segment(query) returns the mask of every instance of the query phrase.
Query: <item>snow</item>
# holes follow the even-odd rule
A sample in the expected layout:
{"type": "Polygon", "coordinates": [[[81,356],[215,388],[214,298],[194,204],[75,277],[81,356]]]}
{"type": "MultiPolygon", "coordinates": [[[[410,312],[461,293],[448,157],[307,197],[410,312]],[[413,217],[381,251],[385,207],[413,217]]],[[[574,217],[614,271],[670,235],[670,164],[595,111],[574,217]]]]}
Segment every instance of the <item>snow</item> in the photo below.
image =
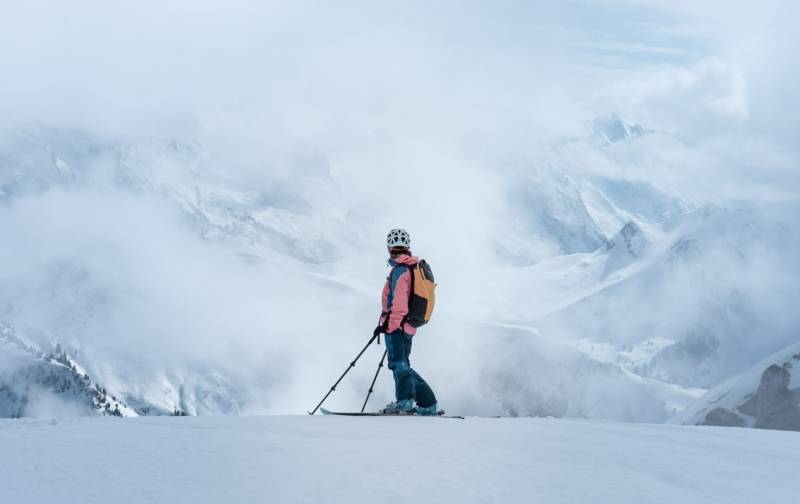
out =
{"type": "MultiPolygon", "coordinates": [[[[585,166],[569,152],[579,144],[612,165],[625,165],[624,151],[658,134],[636,135],[635,127],[610,116],[608,124],[626,137],[599,147],[587,137],[555,150],[552,157],[486,164],[470,173],[491,198],[469,202],[457,219],[437,211],[399,218],[374,199],[370,183],[347,155],[314,145],[258,152],[253,159],[240,159],[215,139],[191,134],[114,139],[44,126],[11,128],[0,143],[0,186],[9,198],[0,210],[4,244],[0,251],[0,313],[26,347],[48,350],[58,342],[79,371],[138,414],[280,414],[298,411],[303,394],[328,388],[372,328],[386,271],[381,240],[387,226],[404,225],[413,230],[416,252],[431,261],[440,283],[436,318],[415,343],[414,361],[452,412],[479,415],[561,415],[652,422],[667,419],[696,399],[697,395],[788,343],[797,320],[783,308],[797,298],[794,263],[784,262],[787,234],[755,212],[738,212],[686,202],[683,196],[660,184],[585,166]],[[452,253],[462,220],[475,233],[475,245],[452,253]],[[524,360],[494,347],[501,341],[511,341],[524,360]],[[748,253],[760,241],[771,255],[748,253]]],[[[341,386],[342,401],[359,405],[372,373],[359,370],[341,386]]],[[[380,400],[392,400],[387,375],[378,382],[380,400]]]]}
{"type": "Polygon", "coordinates": [[[724,408],[729,411],[733,411],[745,421],[748,426],[753,426],[754,419],[738,410],[739,407],[755,394],[758,389],[764,372],[770,365],[775,365],[785,368],[790,374],[790,380],[788,386],[792,390],[800,388],[800,373],[793,371],[800,361],[800,342],[788,346],[764,359],[745,371],[724,381],[709,391],[697,401],[669,421],[673,423],[698,424],[704,421],[707,413],[715,408],[724,408]]]}
{"type": "Polygon", "coordinates": [[[344,418],[301,416],[263,417],[169,417],[126,419],[97,418],[62,421],[0,420],[0,451],[9,455],[0,467],[0,482],[4,502],[47,503],[166,502],[217,503],[224,502],[324,503],[387,502],[513,502],[564,503],[601,502],[628,503],[791,502],[800,489],[800,435],[794,433],[726,428],[620,424],[610,422],[533,419],[344,418]]]}
{"type": "Polygon", "coordinates": [[[592,132],[592,139],[596,141],[600,144],[610,144],[625,141],[629,141],[633,139],[653,132],[637,124],[628,124],[615,114],[602,117],[597,117],[592,120],[588,124],[592,132]]]}
{"type": "Polygon", "coordinates": [[[607,342],[599,342],[588,339],[575,340],[567,343],[572,347],[602,362],[607,362],[617,364],[626,369],[634,371],[639,368],[648,364],[658,352],[673,344],[673,340],[661,338],[653,338],[637,344],[628,346],[621,349],[607,342]]]}

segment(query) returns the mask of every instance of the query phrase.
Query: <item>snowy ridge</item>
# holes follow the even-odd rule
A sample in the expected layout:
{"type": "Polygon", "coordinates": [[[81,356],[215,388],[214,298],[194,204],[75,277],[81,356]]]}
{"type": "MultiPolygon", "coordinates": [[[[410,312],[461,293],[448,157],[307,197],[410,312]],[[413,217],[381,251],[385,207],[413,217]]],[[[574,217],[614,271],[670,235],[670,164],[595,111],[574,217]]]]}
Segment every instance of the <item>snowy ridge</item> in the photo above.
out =
{"type": "Polygon", "coordinates": [[[775,295],[785,299],[797,298],[798,294],[789,285],[777,284],[772,289],[759,294],[746,290],[748,285],[759,286],[763,278],[776,278],[794,270],[781,266],[795,263],[793,237],[784,227],[752,212],[707,207],[683,216],[668,226],[664,238],[644,247],[644,256],[636,261],[626,248],[612,247],[609,255],[594,256],[592,264],[604,264],[617,249],[631,265],[612,274],[600,285],[591,280],[602,276],[602,269],[596,265],[593,274],[586,268],[573,300],[557,310],[547,310],[536,317],[543,332],[558,331],[580,341],[591,334],[616,333],[624,346],[655,339],[675,342],[656,353],[651,362],[636,370],[644,375],[687,386],[705,388],[715,385],[733,369],[734,374],[751,365],[725,359],[740,355],[742,346],[769,343],[759,359],[792,341],[795,333],[784,326],[772,329],[765,303],[775,295]],[[673,315],[666,320],[658,314],[666,308],[673,315]],[[769,338],[754,337],[763,332],[769,333],[769,338]],[[739,275],[730,275],[729,271],[740,271],[739,275]],[[780,296],[773,290],[781,287],[780,296]]]}
{"type": "Polygon", "coordinates": [[[0,143],[0,189],[6,199],[40,193],[61,186],[114,188],[162,197],[178,206],[201,234],[208,238],[226,241],[234,246],[256,248],[265,254],[276,252],[308,262],[319,262],[339,249],[332,238],[334,231],[339,241],[352,234],[339,222],[347,212],[339,201],[338,189],[331,179],[326,159],[318,155],[296,155],[283,162],[300,175],[295,181],[283,180],[277,174],[262,182],[269,190],[255,190],[245,182],[230,179],[214,166],[212,156],[197,141],[176,139],[154,139],[132,143],[111,143],[77,132],[38,127],[6,127],[4,142],[0,143]]]}
{"type": "Polygon", "coordinates": [[[637,138],[654,132],[637,124],[631,124],[624,121],[616,114],[612,114],[607,116],[598,117],[586,123],[591,131],[591,138],[600,145],[604,145],[633,140],[637,138]]]}
{"type": "Polygon", "coordinates": [[[673,423],[767,428],[787,430],[800,430],[800,342],[785,348],[761,361],[750,369],[721,383],[670,421],[673,423]]]}
{"type": "Polygon", "coordinates": [[[52,353],[46,353],[27,345],[15,335],[14,329],[6,323],[0,323],[0,362],[2,366],[0,373],[0,417],[18,417],[48,415],[48,410],[60,411],[65,404],[74,412],[91,415],[138,416],[136,412],[123,402],[107,392],[105,388],[94,383],[84,369],[77,365],[58,344],[52,353]]]}
{"type": "Polygon", "coordinates": [[[608,246],[609,250],[608,257],[605,267],[605,275],[634,263],[646,253],[649,241],[640,227],[634,221],[628,222],[610,242],[608,246]]]}
{"type": "Polygon", "coordinates": [[[513,264],[520,265],[530,264],[546,258],[560,255],[594,251],[607,243],[607,237],[595,220],[599,220],[606,227],[619,218],[614,215],[614,208],[595,195],[601,202],[593,201],[591,206],[584,201],[583,188],[562,171],[552,167],[533,168],[524,165],[516,169],[523,170],[524,183],[510,190],[509,198],[512,216],[513,232],[506,235],[499,246],[500,256],[506,256],[513,264]]]}

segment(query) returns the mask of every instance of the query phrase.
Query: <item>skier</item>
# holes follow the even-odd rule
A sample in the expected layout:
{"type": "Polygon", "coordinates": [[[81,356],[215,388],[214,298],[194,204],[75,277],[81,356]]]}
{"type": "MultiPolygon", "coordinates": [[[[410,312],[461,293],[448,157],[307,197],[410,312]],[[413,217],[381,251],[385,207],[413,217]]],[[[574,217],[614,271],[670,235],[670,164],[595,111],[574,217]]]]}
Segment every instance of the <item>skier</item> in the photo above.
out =
{"type": "Polygon", "coordinates": [[[392,229],[387,237],[387,246],[390,257],[388,263],[392,267],[383,290],[380,323],[373,334],[384,333],[388,359],[388,367],[393,371],[396,401],[389,404],[381,411],[385,413],[415,413],[419,415],[436,415],[438,408],[437,401],[431,388],[417,372],[411,368],[409,359],[412,343],[416,330],[406,319],[409,309],[412,269],[420,260],[411,254],[410,247],[410,236],[404,229],[392,229]]]}

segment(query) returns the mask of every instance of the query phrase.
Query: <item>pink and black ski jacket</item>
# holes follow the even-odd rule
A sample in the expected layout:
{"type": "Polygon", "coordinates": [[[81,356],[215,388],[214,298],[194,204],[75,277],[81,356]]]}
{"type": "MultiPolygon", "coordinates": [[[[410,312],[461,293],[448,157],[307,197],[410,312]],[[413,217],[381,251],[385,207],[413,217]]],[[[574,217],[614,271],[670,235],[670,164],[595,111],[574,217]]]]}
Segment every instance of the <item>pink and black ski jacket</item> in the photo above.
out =
{"type": "Polygon", "coordinates": [[[416,265],[419,261],[418,257],[403,254],[389,260],[392,269],[383,288],[382,301],[382,312],[380,320],[381,324],[387,323],[387,333],[391,333],[401,328],[406,333],[413,336],[417,330],[404,320],[409,311],[408,304],[411,293],[411,272],[409,267],[416,265]]]}

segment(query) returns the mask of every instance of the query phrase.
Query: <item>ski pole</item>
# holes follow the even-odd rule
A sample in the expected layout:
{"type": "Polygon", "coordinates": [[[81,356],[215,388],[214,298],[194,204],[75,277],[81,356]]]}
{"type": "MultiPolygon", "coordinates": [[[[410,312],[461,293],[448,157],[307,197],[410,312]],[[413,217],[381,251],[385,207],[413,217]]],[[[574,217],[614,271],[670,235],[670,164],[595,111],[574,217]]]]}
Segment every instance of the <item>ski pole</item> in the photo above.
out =
{"type": "Polygon", "coordinates": [[[326,394],[311,412],[307,412],[311,415],[314,415],[319,408],[333,391],[335,391],[336,387],[350,370],[354,367],[357,361],[363,354],[372,343],[376,339],[377,335],[373,335],[372,337],[364,347],[355,358],[349,365],[343,373],[326,394]]]}
{"type": "Polygon", "coordinates": [[[382,357],[371,384],[364,402],[361,409],[361,413],[363,413],[367,404],[368,400],[370,396],[373,392],[373,388],[376,381],[381,368],[383,367],[383,363],[387,355],[387,350],[385,350],[382,357]]]}

